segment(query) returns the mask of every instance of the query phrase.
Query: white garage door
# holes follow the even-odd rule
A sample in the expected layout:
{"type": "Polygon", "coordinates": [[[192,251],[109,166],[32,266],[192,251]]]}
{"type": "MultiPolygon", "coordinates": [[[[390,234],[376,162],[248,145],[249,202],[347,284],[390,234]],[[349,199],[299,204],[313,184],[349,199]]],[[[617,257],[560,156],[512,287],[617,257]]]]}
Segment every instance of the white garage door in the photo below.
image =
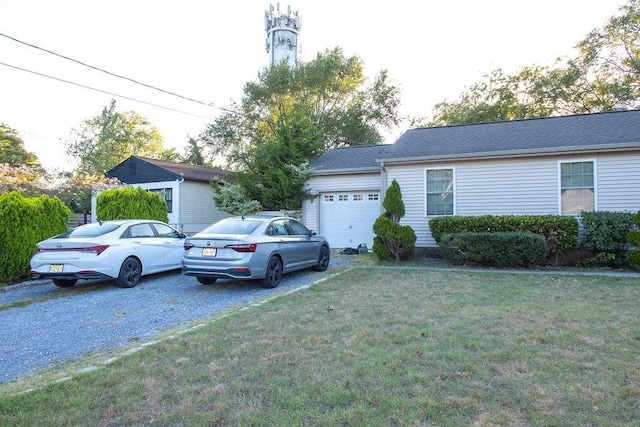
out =
{"type": "Polygon", "coordinates": [[[320,198],[320,234],[327,238],[332,248],[341,248],[350,247],[355,248],[362,243],[366,243],[368,248],[372,249],[374,234],[372,228],[375,221],[381,213],[380,192],[341,192],[339,193],[323,193],[320,198]]]}

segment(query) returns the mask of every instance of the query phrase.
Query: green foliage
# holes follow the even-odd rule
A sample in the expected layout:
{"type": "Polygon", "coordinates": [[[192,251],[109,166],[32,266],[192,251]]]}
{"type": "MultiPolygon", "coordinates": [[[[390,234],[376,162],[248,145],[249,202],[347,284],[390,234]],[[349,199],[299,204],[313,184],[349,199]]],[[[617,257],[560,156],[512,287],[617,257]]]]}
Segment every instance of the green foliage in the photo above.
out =
{"type": "Polygon", "coordinates": [[[547,253],[547,245],[544,237],[538,234],[527,233],[480,232],[482,233],[465,233],[443,234],[439,244],[442,257],[456,263],[474,265],[484,265],[504,267],[524,266],[529,267],[540,264],[545,260],[547,253]]]}
{"type": "Polygon", "coordinates": [[[374,238],[373,251],[379,259],[393,259],[397,261],[410,256],[415,248],[416,236],[414,231],[410,226],[398,224],[399,220],[405,214],[405,210],[400,187],[395,178],[388,188],[383,201],[383,207],[387,210],[377,218],[373,226],[373,230],[376,235],[374,238]]]}
{"type": "Polygon", "coordinates": [[[227,182],[212,182],[211,184],[215,191],[213,198],[215,204],[218,210],[233,215],[245,215],[257,212],[262,208],[259,202],[255,200],[250,200],[246,195],[241,185],[227,182]]]}
{"type": "Polygon", "coordinates": [[[629,232],[627,238],[627,242],[631,245],[632,249],[628,250],[626,255],[628,263],[635,268],[640,270],[640,231],[637,229],[640,228],[640,210],[634,216],[635,229],[629,232]]]}
{"type": "Polygon", "coordinates": [[[15,130],[11,129],[6,125],[0,122],[0,164],[5,164],[12,167],[31,167],[40,166],[37,157],[34,153],[27,151],[24,146],[24,143],[15,130]]]}
{"type": "Polygon", "coordinates": [[[397,181],[394,178],[388,188],[383,201],[383,206],[386,212],[386,215],[394,222],[399,222],[400,218],[405,215],[405,206],[402,199],[401,189],[397,181]]]}
{"type": "Polygon", "coordinates": [[[161,195],[153,192],[149,192],[140,187],[127,187],[115,189],[106,190],[97,195],[96,200],[96,216],[97,220],[101,221],[121,219],[147,219],[168,222],[167,206],[166,202],[161,195]]]}
{"type": "Polygon", "coordinates": [[[225,159],[227,168],[237,171],[237,181],[250,199],[258,200],[268,210],[298,209],[303,201],[312,197],[305,185],[310,173],[305,166],[329,148],[347,145],[381,143],[383,131],[398,123],[399,89],[388,82],[386,70],[376,76],[371,85],[367,85],[362,62],[358,57],[345,58],[340,48],[317,55],[314,60],[291,67],[285,64],[270,67],[259,73],[257,81],[246,83],[241,103],[234,110],[220,116],[206,128],[200,138],[209,155],[225,159]]]}
{"type": "Polygon", "coordinates": [[[61,233],[67,230],[67,223],[71,215],[70,210],[57,198],[51,198],[47,196],[41,196],[34,198],[25,198],[18,192],[11,192],[0,195],[0,281],[6,281],[13,280],[28,276],[30,272],[29,262],[35,251],[37,242],[61,233]]]}
{"type": "Polygon", "coordinates": [[[79,161],[78,171],[92,175],[101,176],[114,167],[132,155],[142,156],[152,158],[161,158],[165,153],[162,137],[157,130],[150,122],[133,111],[117,112],[115,100],[112,100],[109,106],[104,108],[101,115],[85,120],[80,128],[75,130],[75,134],[67,144],[67,153],[79,161]]]}
{"type": "Polygon", "coordinates": [[[373,226],[373,230],[376,234],[372,251],[381,259],[391,258],[397,261],[408,258],[412,253],[415,247],[416,235],[413,229],[407,225],[401,225],[394,222],[382,214],[376,220],[373,226]]]}
{"type": "Polygon", "coordinates": [[[533,233],[542,235],[546,239],[551,263],[557,263],[558,257],[574,250],[578,243],[578,221],[573,216],[549,215],[482,215],[478,216],[445,216],[429,219],[429,228],[434,239],[439,244],[444,233],[481,232],[508,232],[533,233]]]}
{"type": "Polygon", "coordinates": [[[586,259],[582,262],[587,266],[597,265],[614,266],[620,266],[624,264],[627,239],[627,235],[634,225],[634,214],[627,212],[619,212],[602,211],[598,212],[581,212],[581,219],[585,232],[584,238],[581,244],[581,248],[594,251],[594,256],[586,259]]]}

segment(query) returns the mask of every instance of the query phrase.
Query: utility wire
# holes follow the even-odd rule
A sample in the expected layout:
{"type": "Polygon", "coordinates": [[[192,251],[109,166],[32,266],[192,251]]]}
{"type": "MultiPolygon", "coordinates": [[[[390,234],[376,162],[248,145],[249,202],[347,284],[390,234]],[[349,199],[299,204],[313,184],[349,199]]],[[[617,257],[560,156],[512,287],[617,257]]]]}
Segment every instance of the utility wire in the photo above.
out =
{"type": "Polygon", "coordinates": [[[20,40],[0,32],[0,36],[1,36],[19,43],[45,52],[50,54],[73,62],[81,65],[101,72],[118,78],[126,80],[145,87],[149,88],[196,103],[207,106],[219,109],[226,112],[237,113],[237,111],[223,107],[221,107],[211,103],[207,103],[169,91],[120,75],[108,71],[85,63],[80,61],[37,46],[20,40]]]}
{"type": "Polygon", "coordinates": [[[180,113],[208,120],[212,120],[211,118],[194,114],[168,107],[156,104],[126,96],[103,90],[89,86],[73,82],[56,77],[12,65],[0,61],[0,65],[26,72],[65,83],[99,92],[136,102],[180,113]]]}

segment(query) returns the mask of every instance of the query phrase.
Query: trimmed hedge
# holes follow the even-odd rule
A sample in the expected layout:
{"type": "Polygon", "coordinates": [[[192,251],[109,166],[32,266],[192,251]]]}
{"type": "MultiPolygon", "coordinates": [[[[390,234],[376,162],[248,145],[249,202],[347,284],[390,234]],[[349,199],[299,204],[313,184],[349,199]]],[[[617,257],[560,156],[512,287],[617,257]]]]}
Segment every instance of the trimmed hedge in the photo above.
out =
{"type": "Polygon", "coordinates": [[[595,251],[594,256],[584,260],[583,264],[587,266],[597,265],[612,266],[622,266],[625,262],[625,255],[627,247],[627,236],[634,225],[634,214],[629,212],[598,211],[600,212],[582,212],[581,217],[585,232],[584,238],[581,244],[581,248],[595,251]]]}
{"type": "Polygon", "coordinates": [[[168,222],[167,203],[159,194],[148,191],[140,187],[126,187],[116,189],[106,190],[97,195],[96,200],[96,216],[97,220],[101,221],[121,219],[147,219],[168,222]]]}
{"type": "Polygon", "coordinates": [[[439,244],[442,257],[458,264],[485,265],[504,267],[522,266],[529,267],[540,264],[544,261],[547,255],[547,243],[542,235],[531,233],[522,233],[482,232],[478,233],[471,232],[465,233],[442,234],[439,244]]]}
{"type": "Polygon", "coordinates": [[[66,231],[71,212],[58,197],[41,196],[34,198],[26,198],[18,192],[0,194],[0,281],[10,281],[30,276],[30,260],[36,249],[36,243],[66,231]]]}
{"type": "Polygon", "coordinates": [[[628,250],[626,256],[628,263],[636,269],[640,270],[640,231],[637,229],[640,228],[640,211],[634,216],[634,220],[636,227],[636,229],[629,232],[627,237],[627,241],[632,247],[632,249],[628,250]]]}
{"type": "Polygon", "coordinates": [[[557,263],[557,258],[576,249],[578,242],[578,220],[572,216],[550,215],[497,215],[457,216],[445,216],[433,218],[428,222],[431,233],[435,240],[439,244],[444,234],[471,232],[479,233],[484,232],[499,232],[532,233],[544,236],[548,249],[548,255],[553,263],[557,263]]]}

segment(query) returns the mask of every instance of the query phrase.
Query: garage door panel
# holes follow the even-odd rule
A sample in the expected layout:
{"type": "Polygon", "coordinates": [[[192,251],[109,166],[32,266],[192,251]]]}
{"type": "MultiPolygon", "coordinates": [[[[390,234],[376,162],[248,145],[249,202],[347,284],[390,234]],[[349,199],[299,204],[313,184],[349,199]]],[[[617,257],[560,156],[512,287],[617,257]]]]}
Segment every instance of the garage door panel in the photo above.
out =
{"type": "Polygon", "coordinates": [[[372,247],[374,234],[372,228],[373,224],[380,213],[379,191],[371,192],[346,192],[322,194],[320,198],[321,207],[320,212],[320,233],[327,238],[331,246],[335,248],[354,247],[364,242],[368,247],[372,247]]]}

